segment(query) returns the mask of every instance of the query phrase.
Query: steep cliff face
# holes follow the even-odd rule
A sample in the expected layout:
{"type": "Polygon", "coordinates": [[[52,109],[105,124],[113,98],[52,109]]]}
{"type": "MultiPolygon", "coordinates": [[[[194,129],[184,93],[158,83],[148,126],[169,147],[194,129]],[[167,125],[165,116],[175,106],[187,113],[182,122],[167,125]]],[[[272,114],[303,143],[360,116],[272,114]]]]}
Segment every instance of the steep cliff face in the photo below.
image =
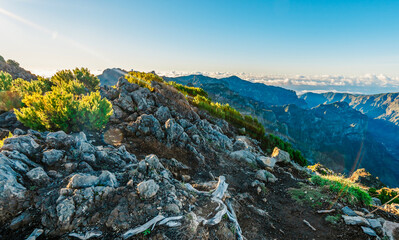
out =
{"type": "Polygon", "coordinates": [[[388,185],[397,186],[397,179],[399,176],[399,172],[386,166],[395,166],[396,160],[386,149],[384,145],[375,140],[369,130],[369,122],[367,116],[353,109],[346,102],[339,102],[331,104],[321,105],[310,110],[298,108],[297,106],[293,105],[282,107],[271,107],[272,111],[275,113],[278,122],[282,123],[286,126],[288,135],[291,136],[295,144],[307,157],[316,162],[320,162],[339,172],[348,173],[360,167],[364,167],[377,176],[388,185]]]}
{"type": "Polygon", "coordinates": [[[358,95],[343,93],[334,93],[330,92],[328,93],[319,94],[313,93],[307,93],[300,96],[301,99],[305,100],[309,107],[313,107],[322,104],[326,104],[336,102],[346,102],[353,108],[363,113],[371,118],[376,119],[380,119],[391,122],[396,125],[399,125],[399,93],[387,93],[371,95],[358,95]]]}

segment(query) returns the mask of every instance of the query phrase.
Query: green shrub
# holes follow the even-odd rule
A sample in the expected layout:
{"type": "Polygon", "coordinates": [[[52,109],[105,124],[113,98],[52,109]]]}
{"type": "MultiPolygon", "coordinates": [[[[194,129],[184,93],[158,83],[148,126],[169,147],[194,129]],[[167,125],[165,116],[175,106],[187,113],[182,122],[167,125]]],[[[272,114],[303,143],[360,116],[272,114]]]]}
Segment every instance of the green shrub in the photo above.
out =
{"type": "Polygon", "coordinates": [[[38,80],[35,80],[27,81],[23,79],[17,79],[13,80],[11,90],[17,92],[22,96],[33,93],[44,93],[51,90],[51,86],[52,86],[51,82],[47,79],[40,77],[38,77],[38,80]]]}
{"type": "Polygon", "coordinates": [[[66,132],[86,130],[100,130],[105,126],[113,112],[111,103],[106,99],[101,98],[99,91],[94,91],[87,93],[88,88],[92,90],[98,88],[98,79],[87,70],[82,68],[73,71],[65,70],[57,72],[50,80],[41,78],[35,81],[28,82],[21,80],[15,81],[14,88],[24,96],[22,101],[25,106],[20,109],[15,111],[18,120],[28,127],[36,130],[43,131],[48,130],[52,131],[63,130],[66,132]]]}
{"type": "Polygon", "coordinates": [[[325,176],[315,175],[310,179],[315,185],[327,187],[329,190],[337,194],[339,198],[346,202],[353,203],[361,203],[365,205],[370,205],[371,201],[371,196],[363,189],[357,184],[348,179],[338,175],[331,175],[325,176]]]}
{"type": "Polygon", "coordinates": [[[87,68],[77,68],[73,70],[63,70],[59,71],[51,78],[51,82],[55,85],[59,86],[67,84],[72,81],[78,81],[82,83],[87,89],[89,91],[94,91],[98,90],[100,85],[100,81],[95,75],[91,74],[87,68]]]}
{"type": "Polygon", "coordinates": [[[19,63],[14,60],[10,59],[9,58],[6,62],[7,64],[15,67],[19,67],[19,63]]]}
{"type": "Polygon", "coordinates": [[[12,85],[12,77],[9,73],[1,71],[0,72],[0,91],[9,91],[12,85]]]}
{"type": "Polygon", "coordinates": [[[0,55],[0,62],[6,63],[4,62],[6,62],[4,58],[0,55]]]}
{"type": "Polygon", "coordinates": [[[86,130],[99,130],[104,127],[112,113],[112,104],[106,99],[102,99],[99,92],[92,92],[87,95],[76,95],[59,87],[53,87],[52,90],[43,95],[38,93],[34,93],[24,96],[23,103],[27,106],[15,111],[18,120],[28,127],[36,130],[43,131],[47,130],[52,131],[62,130],[66,132],[86,130]]]}
{"type": "Polygon", "coordinates": [[[19,93],[18,92],[10,91],[0,91],[0,111],[9,111],[15,108],[19,108],[22,107],[22,99],[19,93]]]}

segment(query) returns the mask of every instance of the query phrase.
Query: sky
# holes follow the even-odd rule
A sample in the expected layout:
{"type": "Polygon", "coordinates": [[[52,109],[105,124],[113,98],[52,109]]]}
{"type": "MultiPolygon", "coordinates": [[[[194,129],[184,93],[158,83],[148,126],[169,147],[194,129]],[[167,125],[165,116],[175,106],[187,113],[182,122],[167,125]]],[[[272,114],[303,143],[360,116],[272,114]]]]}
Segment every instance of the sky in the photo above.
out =
{"type": "Polygon", "coordinates": [[[82,0],[0,0],[0,55],[7,59],[15,59],[25,68],[36,73],[44,73],[62,69],[85,66],[95,71],[116,67],[146,71],[169,72],[193,72],[242,73],[268,77],[274,75],[305,76],[317,81],[314,76],[384,76],[399,80],[399,0],[358,1],[346,0],[266,0],[260,1],[220,0],[132,0],[126,1],[82,0]]]}

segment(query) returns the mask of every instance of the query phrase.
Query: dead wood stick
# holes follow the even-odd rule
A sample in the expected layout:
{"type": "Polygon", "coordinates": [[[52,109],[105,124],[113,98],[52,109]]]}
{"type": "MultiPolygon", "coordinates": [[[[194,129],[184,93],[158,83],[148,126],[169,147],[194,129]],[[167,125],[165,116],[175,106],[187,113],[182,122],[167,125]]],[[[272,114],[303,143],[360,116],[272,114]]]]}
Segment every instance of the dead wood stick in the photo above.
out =
{"type": "Polygon", "coordinates": [[[316,231],[316,230],[309,222],[304,219],[303,222],[314,231],[316,231]]]}

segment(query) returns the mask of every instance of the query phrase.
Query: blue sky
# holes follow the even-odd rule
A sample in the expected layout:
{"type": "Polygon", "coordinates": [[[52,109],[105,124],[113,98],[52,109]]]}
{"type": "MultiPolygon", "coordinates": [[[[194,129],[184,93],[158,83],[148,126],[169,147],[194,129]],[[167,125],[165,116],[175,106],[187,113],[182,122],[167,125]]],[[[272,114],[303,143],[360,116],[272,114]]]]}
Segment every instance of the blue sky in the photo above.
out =
{"type": "Polygon", "coordinates": [[[27,69],[39,71],[69,68],[77,66],[85,66],[91,69],[104,69],[110,67],[118,67],[129,69],[166,71],[246,72],[257,74],[327,74],[362,75],[367,73],[399,76],[399,1],[382,0],[372,1],[315,0],[311,1],[300,0],[294,1],[285,0],[267,1],[169,0],[111,1],[99,0],[69,1],[45,0],[0,0],[0,55],[17,60],[27,69]]]}

